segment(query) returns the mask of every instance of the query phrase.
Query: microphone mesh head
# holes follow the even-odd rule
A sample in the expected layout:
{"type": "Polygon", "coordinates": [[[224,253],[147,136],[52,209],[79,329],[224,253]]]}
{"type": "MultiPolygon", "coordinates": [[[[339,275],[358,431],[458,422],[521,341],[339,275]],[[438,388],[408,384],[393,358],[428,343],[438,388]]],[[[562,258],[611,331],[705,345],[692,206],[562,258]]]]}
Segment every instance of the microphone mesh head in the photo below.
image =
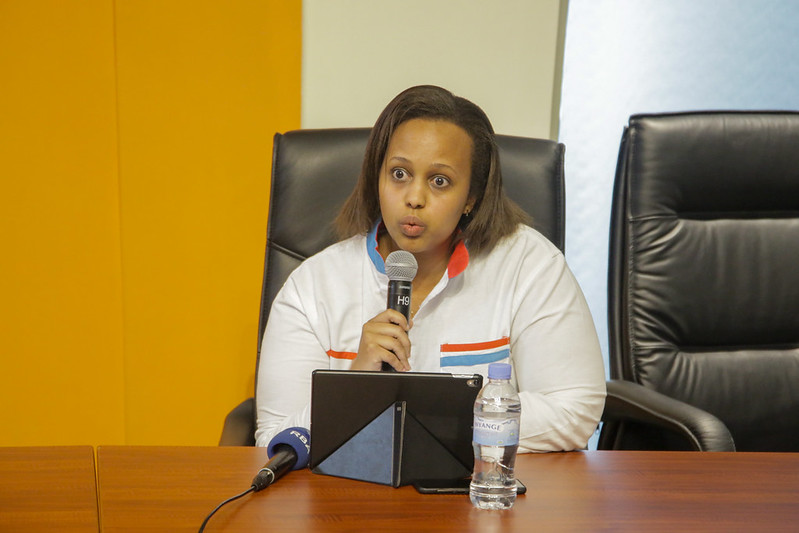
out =
{"type": "Polygon", "coordinates": [[[418,266],[415,257],[410,252],[399,250],[389,254],[385,262],[386,272],[390,280],[397,281],[412,281],[416,274],[418,266]]]}

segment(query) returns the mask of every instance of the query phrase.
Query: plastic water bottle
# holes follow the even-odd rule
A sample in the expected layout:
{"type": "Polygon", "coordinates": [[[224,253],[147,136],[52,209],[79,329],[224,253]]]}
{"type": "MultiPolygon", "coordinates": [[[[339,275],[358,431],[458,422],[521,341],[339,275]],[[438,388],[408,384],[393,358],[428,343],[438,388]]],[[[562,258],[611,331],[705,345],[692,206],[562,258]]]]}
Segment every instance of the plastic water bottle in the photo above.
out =
{"type": "Polygon", "coordinates": [[[510,509],[516,500],[516,482],[514,472],[515,461],[518,448],[521,406],[518,393],[510,382],[511,372],[511,364],[495,363],[489,366],[488,375],[489,381],[479,393],[474,406],[474,429],[473,433],[474,469],[470,486],[470,499],[474,506],[481,509],[510,509]]]}

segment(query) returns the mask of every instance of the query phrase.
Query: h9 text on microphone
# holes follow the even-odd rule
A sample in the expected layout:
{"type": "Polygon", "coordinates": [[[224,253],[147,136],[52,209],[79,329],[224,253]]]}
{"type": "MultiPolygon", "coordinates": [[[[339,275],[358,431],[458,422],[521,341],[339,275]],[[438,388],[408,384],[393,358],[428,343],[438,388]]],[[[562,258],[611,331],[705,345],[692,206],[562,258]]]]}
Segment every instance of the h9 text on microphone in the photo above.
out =
{"type": "MultiPolygon", "coordinates": [[[[387,300],[387,309],[392,309],[401,312],[410,324],[412,282],[417,272],[418,266],[416,259],[411,253],[403,250],[399,250],[390,253],[386,259],[385,264],[386,273],[389,278],[387,300]]],[[[383,361],[381,371],[395,371],[394,367],[383,361]]]]}

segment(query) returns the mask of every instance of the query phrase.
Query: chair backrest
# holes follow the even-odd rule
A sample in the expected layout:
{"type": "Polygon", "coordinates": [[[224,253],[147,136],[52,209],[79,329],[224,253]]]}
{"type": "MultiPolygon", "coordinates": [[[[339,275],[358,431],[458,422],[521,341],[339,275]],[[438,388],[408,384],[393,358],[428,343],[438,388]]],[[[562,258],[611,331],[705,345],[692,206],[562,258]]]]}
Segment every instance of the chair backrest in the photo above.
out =
{"type": "MultiPolygon", "coordinates": [[[[274,142],[270,205],[259,325],[258,354],[259,359],[262,338],[272,301],[292,270],[305,259],[335,242],[332,223],[339,209],[354,187],[360,172],[370,128],[349,128],[341,129],[299,130],[275,135],[274,142]]],[[[560,248],[564,250],[564,146],[555,141],[498,135],[503,184],[509,196],[533,217],[533,226],[560,248]]]]}
{"type": "MultiPolygon", "coordinates": [[[[623,136],[617,170],[611,222],[608,298],[611,377],[633,381],[714,414],[730,428],[737,450],[799,451],[799,112],[705,112],[632,116],[623,136]]],[[[629,427],[625,438],[640,449],[668,438],[654,430],[629,427]]]]}

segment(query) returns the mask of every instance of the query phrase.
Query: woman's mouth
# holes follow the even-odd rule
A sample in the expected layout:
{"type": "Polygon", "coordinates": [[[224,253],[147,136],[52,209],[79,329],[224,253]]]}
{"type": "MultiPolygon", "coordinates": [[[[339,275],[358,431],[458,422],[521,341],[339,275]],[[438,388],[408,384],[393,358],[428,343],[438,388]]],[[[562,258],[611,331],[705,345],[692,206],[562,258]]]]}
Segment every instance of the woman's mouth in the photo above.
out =
{"type": "Polygon", "coordinates": [[[423,233],[425,229],[425,225],[423,224],[421,220],[416,217],[408,216],[401,219],[399,223],[403,234],[408,237],[417,237],[423,233]]]}

